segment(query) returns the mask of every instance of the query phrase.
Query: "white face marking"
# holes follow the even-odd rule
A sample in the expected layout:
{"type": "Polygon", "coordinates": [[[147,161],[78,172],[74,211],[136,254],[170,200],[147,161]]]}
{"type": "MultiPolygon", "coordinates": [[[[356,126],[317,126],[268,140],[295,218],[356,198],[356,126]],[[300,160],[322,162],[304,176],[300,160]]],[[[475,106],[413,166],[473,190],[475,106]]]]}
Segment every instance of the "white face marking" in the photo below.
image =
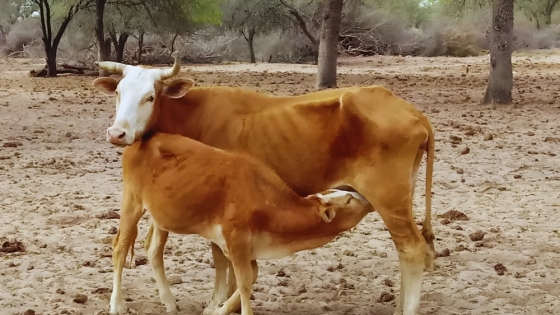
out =
{"type": "Polygon", "coordinates": [[[339,197],[343,197],[347,195],[351,195],[354,198],[362,202],[363,203],[368,203],[368,202],[363,196],[356,192],[353,192],[335,189],[330,189],[328,193],[324,194],[318,193],[319,194],[315,194],[324,201],[329,202],[334,199],[339,197]]]}
{"type": "Polygon", "coordinates": [[[117,127],[122,128],[126,135],[125,139],[128,144],[132,144],[137,136],[143,133],[154,109],[155,90],[154,86],[160,75],[160,69],[148,69],[136,66],[128,66],[124,72],[123,77],[116,88],[119,95],[117,98],[117,108],[113,127],[117,127]]]}

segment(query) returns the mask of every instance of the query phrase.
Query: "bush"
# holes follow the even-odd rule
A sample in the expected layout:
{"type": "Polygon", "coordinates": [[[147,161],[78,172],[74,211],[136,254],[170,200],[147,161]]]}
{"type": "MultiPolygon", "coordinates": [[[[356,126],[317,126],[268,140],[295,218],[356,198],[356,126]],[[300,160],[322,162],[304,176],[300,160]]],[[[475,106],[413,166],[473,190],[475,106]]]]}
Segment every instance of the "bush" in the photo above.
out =
{"type": "Polygon", "coordinates": [[[24,51],[24,47],[33,44],[37,42],[41,45],[42,32],[40,26],[40,21],[35,18],[28,18],[16,22],[11,28],[5,39],[6,43],[5,45],[5,49],[7,53],[12,53],[18,51],[24,51]]]}

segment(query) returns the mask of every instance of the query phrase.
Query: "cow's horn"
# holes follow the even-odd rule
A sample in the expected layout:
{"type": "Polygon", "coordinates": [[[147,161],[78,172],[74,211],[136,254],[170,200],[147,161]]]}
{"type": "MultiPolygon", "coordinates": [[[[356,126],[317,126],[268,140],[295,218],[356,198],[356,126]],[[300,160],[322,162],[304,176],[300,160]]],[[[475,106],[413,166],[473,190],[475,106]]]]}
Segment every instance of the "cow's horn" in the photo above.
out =
{"type": "Polygon", "coordinates": [[[177,75],[180,71],[180,60],[178,51],[173,52],[174,58],[174,64],[172,68],[164,69],[161,70],[160,80],[164,80],[170,78],[177,75]]]}
{"type": "Polygon", "coordinates": [[[126,65],[122,63],[115,62],[109,61],[105,61],[97,62],[96,60],[95,64],[97,67],[103,70],[107,71],[111,73],[121,74],[122,75],[126,67],[126,65]]]}

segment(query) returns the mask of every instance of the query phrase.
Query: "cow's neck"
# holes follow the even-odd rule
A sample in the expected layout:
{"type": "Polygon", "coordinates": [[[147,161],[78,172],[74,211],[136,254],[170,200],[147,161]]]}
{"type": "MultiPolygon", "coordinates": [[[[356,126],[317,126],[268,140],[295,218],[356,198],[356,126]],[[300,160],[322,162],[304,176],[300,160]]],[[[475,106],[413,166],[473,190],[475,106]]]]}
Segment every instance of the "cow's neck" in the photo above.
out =
{"type": "Polygon", "coordinates": [[[218,147],[225,149],[235,146],[235,142],[237,138],[235,126],[239,125],[243,118],[231,112],[233,107],[223,103],[223,100],[212,100],[213,96],[207,89],[200,88],[191,90],[182,99],[166,99],[161,103],[155,125],[152,129],[161,132],[182,135],[202,142],[209,145],[218,147]]]}
{"type": "Polygon", "coordinates": [[[339,232],[338,224],[326,223],[319,214],[319,205],[315,202],[306,200],[298,205],[287,205],[265,210],[267,213],[261,213],[255,217],[267,216],[267,219],[260,221],[267,223],[262,228],[277,238],[289,240],[295,240],[298,238],[320,238],[338,234],[339,232]]]}

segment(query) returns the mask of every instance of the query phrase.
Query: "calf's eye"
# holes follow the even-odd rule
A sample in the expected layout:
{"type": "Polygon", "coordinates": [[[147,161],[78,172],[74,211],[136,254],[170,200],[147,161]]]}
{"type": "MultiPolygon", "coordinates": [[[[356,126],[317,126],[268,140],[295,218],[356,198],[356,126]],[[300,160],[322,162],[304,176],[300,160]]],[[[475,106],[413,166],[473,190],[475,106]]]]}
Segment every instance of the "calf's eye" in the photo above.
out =
{"type": "Polygon", "coordinates": [[[153,102],[154,100],[154,96],[149,96],[146,101],[149,102],[153,102]]]}

